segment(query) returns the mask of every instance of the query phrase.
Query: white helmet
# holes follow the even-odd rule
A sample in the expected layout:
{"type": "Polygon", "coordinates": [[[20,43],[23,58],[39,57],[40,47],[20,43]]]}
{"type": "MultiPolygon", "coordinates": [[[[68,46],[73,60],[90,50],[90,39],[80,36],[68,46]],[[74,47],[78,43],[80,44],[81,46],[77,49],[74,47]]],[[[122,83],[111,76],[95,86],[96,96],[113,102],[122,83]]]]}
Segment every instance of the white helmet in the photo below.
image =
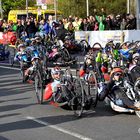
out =
{"type": "Polygon", "coordinates": [[[133,54],[132,58],[134,59],[139,57],[140,56],[139,53],[134,53],[136,54],[133,54]]]}

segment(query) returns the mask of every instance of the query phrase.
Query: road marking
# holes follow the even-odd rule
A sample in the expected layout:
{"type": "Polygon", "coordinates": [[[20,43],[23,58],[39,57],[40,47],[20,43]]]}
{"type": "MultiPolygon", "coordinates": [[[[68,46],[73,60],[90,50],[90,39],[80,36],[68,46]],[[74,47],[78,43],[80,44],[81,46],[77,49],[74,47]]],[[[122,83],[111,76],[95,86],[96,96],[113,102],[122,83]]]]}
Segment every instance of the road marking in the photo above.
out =
{"type": "Polygon", "coordinates": [[[47,122],[45,122],[30,116],[27,116],[26,119],[34,121],[38,123],[46,126],[59,131],[66,134],[73,136],[80,139],[81,140],[94,140],[92,139],[77,133],[64,129],[55,125],[52,125],[47,122]]]}
{"type": "Polygon", "coordinates": [[[4,68],[14,70],[21,70],[18,68],[10,67],[4,66],[0,66],[0,68],[4,68]]]}
{"type": "MultiPolygon", "coordinates": [[[[4,68],[14,70],[20,70],[20,68],[11,67],[5,66],[0,66],[0,68],[4,68]]],[[[76,70],[75,69],[71,69],[72,72],[76,70]]],[[[62,70],[66,70],[66,68],[64,69],[63,67],[62,70]]],[[[49,69],[51,69],[50,67],[49,69]]],[[[1,63],[0,62],[0,64],[1,64],[1,63]]]]}

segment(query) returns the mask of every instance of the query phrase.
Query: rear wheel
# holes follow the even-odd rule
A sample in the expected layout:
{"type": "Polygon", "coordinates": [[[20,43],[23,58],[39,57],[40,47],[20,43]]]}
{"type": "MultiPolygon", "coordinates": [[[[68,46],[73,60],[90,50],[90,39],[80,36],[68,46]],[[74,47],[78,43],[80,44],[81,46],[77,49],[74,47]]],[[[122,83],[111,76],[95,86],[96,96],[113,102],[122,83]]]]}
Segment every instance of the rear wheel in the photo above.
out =
{"type": "Polygon", "coordinates": [[[92,99],[92,104],[95,108],[97,104],[98,88],[97,81],[95,73],[92,71],[90,71],[88,75],[87,82],[88,80],[88,94],[92,99]]]}
{"type": "Polygon", "coordinates": [[[81,116],[84,109],[85,104],[84,106],[84,100],[85,96],[83,87],[81,79],[78,77],[77,79],[73,79],[75,80],[74,83],[75,86],[73,87],[75,88],[74,91],[75,95],[72,100],[72,109],[74,112],[75,116],[80,117],[81,116]]]}
{"type": "Polygon", "coordinates": [[[37,70],[35,77],[35,90],[38,103],[41,104],[43,103],[43,83],[41,74],[39,70],[37,70]]]}
{"type": "Polygon", "coordinates": [[[63,58],[64,62],[67,62],[71,60],[70,54],[69,53],[67,49],[65,48],[63,48],[62,52],[61,56],[62,55],[61,57],[63,58]]]}
{"type": "Polygon", "coordinates": [[[25,70],[26,70],[22,61],[20,64],[21,71],[20,71],[22,82],[23,84],[25,81],[25,70]]]}
{"type": "Polygon", "coordinates": [[[85,55],[89,48],[89,45],[87,41],[85,40],[81,40],[79,43],[81,48],[81,52],[84,56],[85,55]]]}

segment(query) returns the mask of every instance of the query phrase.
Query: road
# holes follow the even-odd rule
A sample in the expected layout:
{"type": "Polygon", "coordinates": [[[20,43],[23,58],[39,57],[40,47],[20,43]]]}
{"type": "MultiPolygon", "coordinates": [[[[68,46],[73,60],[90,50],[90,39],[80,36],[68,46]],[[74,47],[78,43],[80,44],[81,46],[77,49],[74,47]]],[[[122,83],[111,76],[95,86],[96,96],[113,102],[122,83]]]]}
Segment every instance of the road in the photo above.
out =
{"type": "Polygon", "coordinates": [[[102,102],[99,103],[95,110],[85,112],[82,118],[78,119],[74,116],[72,111],[65,110],[46,104],[41,105],[37,104],[37,101],[35,95],[34,88],[32,84],[23,84],[19,76],[20,72],[17,67],[12,69],[7,66],[3,67],[0,63],[0,140],[60,140],[123,140],[140,140],[140,120],[135,114],[119,113],[114,112],[109,106],[102,102]]]}

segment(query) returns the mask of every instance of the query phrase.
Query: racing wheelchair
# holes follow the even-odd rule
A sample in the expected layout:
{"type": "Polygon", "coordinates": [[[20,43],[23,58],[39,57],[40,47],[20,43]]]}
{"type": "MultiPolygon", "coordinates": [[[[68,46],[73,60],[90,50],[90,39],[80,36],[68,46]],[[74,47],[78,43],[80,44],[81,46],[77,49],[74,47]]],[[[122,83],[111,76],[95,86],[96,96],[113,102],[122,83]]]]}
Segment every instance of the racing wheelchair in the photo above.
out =
{"type": "MultiPolygon", "coordinates": [[[[74,111],[74,115],[78,117],[82,116],[83,111],[91,109],[91,106],[95,107],[97,103],[97,83],[95,75],[91,72],[89,75],[88,79],[89,81],[85,83],[85,81],[71,71],[70,67],[68,66],[63,72],[61,77],[60,82],[61,83],[57,90],[57,92],[53,93],[52,97],[48,100],[50,103],[58,107],[60,107],[64,109],[69,109],[74,111]],[[84,86],[85,84],[86,86],[86,87],[84,86]]],[[[50,73],[48,69],[44,70],[38,69],[36,73],[35,80],[35,88],[36,92],[37,100],[39,104],[43,104],[44,102],[43,95],[44,97],[44,91],[46,84],[51,78],[49,73],[50,73]]]]}

